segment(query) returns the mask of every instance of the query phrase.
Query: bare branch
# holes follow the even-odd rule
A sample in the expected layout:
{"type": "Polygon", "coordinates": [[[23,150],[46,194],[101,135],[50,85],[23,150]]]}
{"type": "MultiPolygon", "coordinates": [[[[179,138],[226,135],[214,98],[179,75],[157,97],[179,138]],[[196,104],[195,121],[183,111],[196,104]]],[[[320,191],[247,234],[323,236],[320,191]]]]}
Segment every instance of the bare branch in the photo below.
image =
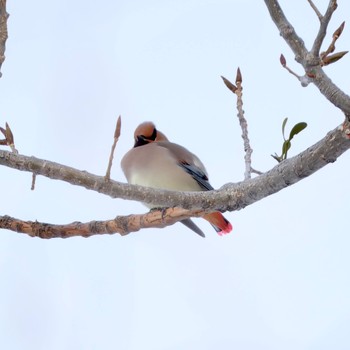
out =
{"type": "Polygon", "coordinates": [[[109,161],[105,177],[106,180],[110,180],[110,174],[112,166],[115,148],[120,136],[121,128],[121,116],[119,116],[117,120],[114,136],[114,141],[111,150],[109,161]]]}
{"type": "Polygon", "coordinates": [[[313,82],[317,87],[322,94],[333,104],[344,112],[344,114],[350,114],[350,99],[349,95],[345,94],[338,86],[336,86],[326,74],[321,67],[316,67],[310,71],[309,76],[313,77],[313,82]]]}
{"type": "Polygon", "coordinates": [[[58,225],[43,223],[36,221],[25,221],[8,216],[0,216],[0,228],[26,234],[32,237],[38,237],[43,239],[60,238],[67,238],[79,236],[84,237],[89,237],[94,235],[111,234],[118,233],[123,236],[131,232],[135,232],[145,228],[162,228],[166,226],[172,225],[177,222],[192,217],[197,217],[202,216],[205,212],[198,210],[187,210],[180,208],[168,208],[164,210],[151,211],[145,214],[124,216],[117,216],[115,219],[103,221],[92,221],[86,223],[76,222],[64,225],[58,225]]]}
{"type": "MultiPolygon", "coordinates": [[[[296,156],[285,160],[260,176],[235,184],[227,184],[219,190],[200,192],[182,192],[150,188],[117,182],[112,180],[106,182],[103,177],[45,160],[19,155],[6,151],[0,151],[0,164],[23,171],[35,172],[36,174],[63,181],[116,198],[135,200],[148,203],[153,203],[161,207],[172,207],[176,206],[191,210],[230,211],[239,210],[287,187],[314,173],[329,163],[333,162],[350,147],[350,141],[342,131],[337,128],[330,132],[321,140],[296,156]]],[[[349,129],[348,123],[345,128],[349,129]]]]}
{"type": "Polygon", "coordinates": [[[333,14],[337,7],[337,1],[335,0],[330,0],[325,15],[321,18],[320,22],[320,26],[319,30],[312,47],[311,52],[314,57],[319,57],[320,53],[320,49],[322,45],[324,39],[326,35],[328,25],[330,21],[333,14]]]}
{"type": "Polygon", "coordinates": [[[0,77],[2,76],[1,69],[3,63],[5,59],[6,39],[7,41],[8,36],[7,25],[7,20],[9,16],[9,15],[6,11],[6,0],[0,0],[0,77]]]}
{"type": "Polygon", "coordinates": [[[253,151],[250,145],[248,134],[248,126],[247,121],[244,115],[243,105],[242,92],[243,89],[242,84],[242,78],[241,73],[238,67],[237,72],[236,82],[237,88],[236,92],[237,98],[237,106],[238,114],[237,114],[242,132],[242,139],[243,137],[245,156],[244,155],[245,163],[245,171],[244,176],[245,180],[250,179],[251,177],[252,168],[251,163],[252,163],[251,159],[251,155],[253,151]]]}
{"type": "Polygon", "coordinates": [[[300,82],[303,87],[306,87],[311,81],[309,77],[305,75],[304,76],[300,76],[288,67],[286,60],[283,54],[281,54],[280,58],[280,62],[283,67],[284,68],[291,74],[297,78],[300,82]]]}
{"type": "Polygon", "coordinates": [[[245,157],[244,155],[245,163],[245,171],[244,176],[245,180],[250,179],[252,172],[251,159],[251,155],[253,151],[250,145],[248,134],[248,125],[244,115],[242,95],[242,89],[243,91],[242,82],[242,77],[240,69],[238,67],[236,77],[236,85],[232,84],[229,80],[222,76],[221,77],[228,89],[232,91],[233,93],[237,95],[237,106],[238,114],[237,114],[242,132],[242,136],[244,143],[245,157]]]}
{"type": "MultiPolygon", "coordinates": [[[[296,61],[300,63],[304,67],[307,77],[312,78],[312,82],[317,86],[320,91],[330,102],[343,111],[346,115],[350,114],[350,97],[346,94],[333,83],[323,71],[320,65],[320,58],[308,52],[303,41],[296,33],[294,29],[288,21],[283,12],[277,0],[265,0],[266,5],[274,22],[279,30],[282,36],[294,52],[296,61]]],[[[330,4],[334,2],[334,0],[330,2],[330,4]]]]}
{"type": "Polygon", "coordinates": [[[251,168],[251,172],[257,174],[257,175],[261,175],[264,173],[253,168],[251,168]]]}

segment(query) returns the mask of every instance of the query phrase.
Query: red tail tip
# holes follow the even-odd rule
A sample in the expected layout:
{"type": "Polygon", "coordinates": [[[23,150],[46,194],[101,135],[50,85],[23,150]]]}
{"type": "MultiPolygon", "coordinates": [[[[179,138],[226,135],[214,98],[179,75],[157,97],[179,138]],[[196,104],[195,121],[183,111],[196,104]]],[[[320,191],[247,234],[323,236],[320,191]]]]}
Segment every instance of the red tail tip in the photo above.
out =
{"type": "Polygon", "coordinates": [[[226,228],[218,232],[219,235],[222,236],[227,234],[231,232],[233,228],[231,223],[229,222],[228,222],[226,227],[224,227],[226,228]]]}

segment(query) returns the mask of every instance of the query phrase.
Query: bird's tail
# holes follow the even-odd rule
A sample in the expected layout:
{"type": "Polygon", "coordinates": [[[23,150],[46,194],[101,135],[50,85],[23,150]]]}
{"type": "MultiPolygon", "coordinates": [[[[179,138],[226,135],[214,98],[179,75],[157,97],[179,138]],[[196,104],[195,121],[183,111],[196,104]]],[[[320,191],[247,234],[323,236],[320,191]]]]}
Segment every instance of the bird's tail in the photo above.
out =
{"type": "Polygon", "coordinates": [[[232,230],[232,226],[230,222],[219,212],[213,212],[215,213],[210,213],[203,216],[203,218],[210,222],[211,224],[219,235],[227,234],[231,232],[232,230]]]}

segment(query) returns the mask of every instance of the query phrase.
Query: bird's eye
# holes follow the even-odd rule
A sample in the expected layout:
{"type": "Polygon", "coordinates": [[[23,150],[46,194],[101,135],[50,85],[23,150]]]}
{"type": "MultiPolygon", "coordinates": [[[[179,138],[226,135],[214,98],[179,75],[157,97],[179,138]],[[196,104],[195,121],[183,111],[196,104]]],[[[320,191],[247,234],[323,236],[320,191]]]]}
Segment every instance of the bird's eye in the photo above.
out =
{"type": "Polygon", "coordinates": [[[155,140],[157,136],[157,131],[155,127],[153,131],[153,132],[150,138],[151,140],[155,141],[155,140]]]}

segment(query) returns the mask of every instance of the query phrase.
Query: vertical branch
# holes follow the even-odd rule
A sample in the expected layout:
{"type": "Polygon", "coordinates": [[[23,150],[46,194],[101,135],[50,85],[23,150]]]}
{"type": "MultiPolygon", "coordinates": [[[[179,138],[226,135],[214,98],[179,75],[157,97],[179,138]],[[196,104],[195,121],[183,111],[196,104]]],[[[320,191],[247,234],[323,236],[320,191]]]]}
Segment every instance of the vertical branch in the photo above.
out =
{"type": "Polygon", "coordinates": [[[9,15],[6,11],[6,0],[0,0],[0,77],[2,76],[1,69],[2,63],[3,63],[5,59],[5,55],[6,41],[8,37],[7,24],[7,20],[9,16],[9,15]]]}
{"type": "Polygon", "coordinates": [[[251,155],[253,151],[250,145],[248,134],[248,126],[247,121],[244,116],[243,104],[242,93],[243,88],[242,85],[242,78],[241,73],[239,68],[237,69],[236,84],[237,88],[236,92],[237,98],[237,108],[238,112],[237,117],[238,117],[242,132],[242,136],[244,144],[245,156],[244,155],[245,165],[245,171],[244,176],[245,180],[250,179],[252,170],[251,165],[251,155]]]}
{"type": "Polygon", "coordinates": [[[114,141],[112,146],[108,165],[105,177],[105,180],[108,181],[110,180],[110,174],[112,166],[115,148],[120,136],[121,128],[121,116],[119,116],[117,120],[114,136],[114,141]]]}
{"type": "Polygon", "coordinates": [[[237,104],[236,104],[238,112],[237,116],[239,120],[240,125],[242,132],[242,136],[244,144],[245,156],[244,155],[245,163],[245,171],[244,176],[245,180],[250,179],[252,172],[259,175],[263,174],[260,171],[253,169],[251,163],[252,163],[251,159],[251,155],[253,151],[250,145],[248,134],[248,126],[247,121],[244,115],[242,95],[242,89],[243,91],[242,82],[242,77],[240,69],[238,67],[236,77],[236,85],[232,84],[229,80],[222,76],[221,76],[227,88],[233,92],[237,97],[237,104]]]}

